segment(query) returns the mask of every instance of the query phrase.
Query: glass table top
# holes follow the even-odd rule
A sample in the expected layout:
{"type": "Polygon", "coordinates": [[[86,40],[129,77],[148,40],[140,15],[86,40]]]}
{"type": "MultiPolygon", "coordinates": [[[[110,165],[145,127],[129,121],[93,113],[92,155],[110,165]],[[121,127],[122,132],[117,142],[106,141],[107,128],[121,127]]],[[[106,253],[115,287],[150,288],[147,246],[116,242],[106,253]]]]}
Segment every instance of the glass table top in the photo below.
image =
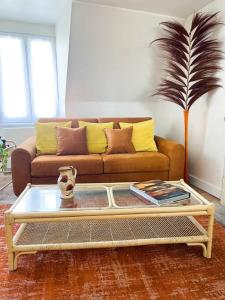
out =
{"type": "MultiPolygon", "coordinates": [[[[138,197],[129,189],[131,183],[116,184],[76,184],[74,192],[74,198],[69,200],[62,200],[60,197],[60,192],[57,185],[30,186],[19,198],[12,210],[13,213],[18,214],[22,213],[45,212],[75,211],[86,210],[124,209],[131,208],[147,208],[160,207],[153,203],[138,197]]],[[[186,184],[185,187],[178,182],[177,185],[191,192],[191,198],[174,203],[163,205],[163,207],[170,206],[202,205],[207,205],[208,201],[206,200],[197,193],[192,193],[195,191],[189,189],[186,184]]]]}
{"type": "Polygon", "coordinates": [[[48,186],[33,186],[27,190],[20,200],[16,205],[13,210],[14,213],[31,212],[56,212],[66,210],[71,210],[94,209],[104,209],[110,206],[109,203],[108,189],[104,186],[94,187],[84,187],[76,186],[74,192],[74,198],[69,200],[65,200],[60,198],[60,191],[56,185],[50,185],[48,186]]]}
{"type": "MultiPolygon", "coordinates": [[[[119,186],[113,186],[112,189],[113,197],[113,201],[115,206],[120,208],[137,207],[159,207],[158,205],[155,204],[149,201],[137,196],[131,191],[130,192],[129,186],[123,186],[117,185],[119,186]]],[[[205,204],[201,199],[192,194],[191,193],[191,197],[187,199],[162,205],[159,206],[162,207],[171,206],[177,206],[194,205],[198,205],[205,204]]]]}

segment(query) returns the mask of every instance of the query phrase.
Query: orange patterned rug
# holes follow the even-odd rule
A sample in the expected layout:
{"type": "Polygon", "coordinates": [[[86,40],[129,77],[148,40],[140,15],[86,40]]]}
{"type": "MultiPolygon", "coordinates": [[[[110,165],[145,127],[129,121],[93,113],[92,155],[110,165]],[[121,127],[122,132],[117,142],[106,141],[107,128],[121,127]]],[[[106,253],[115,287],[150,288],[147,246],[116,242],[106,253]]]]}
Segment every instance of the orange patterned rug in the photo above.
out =
{"type": "Polygon", "coordinates": [[[225,299],[225,228],[216,223],[214,230],[214,242],[212,259],[203,258],[201,249],[197,247],[188,247],[184,245],[163,245],[110,249],[99,249],[68,251],[41,252],[35,255],[21,256],[18,263],[18,269],[14,272],[9,272],[8,268],[4,233],[3,212],[8,206],[0,206],[0,300],[36,299],[53,300],[70,300],[77,299],[86,300],[90,299],[95,300],[121,299],[132,300],[159,299],[166,300],[195,299],[202,300],[211,299],[225,299]]]}

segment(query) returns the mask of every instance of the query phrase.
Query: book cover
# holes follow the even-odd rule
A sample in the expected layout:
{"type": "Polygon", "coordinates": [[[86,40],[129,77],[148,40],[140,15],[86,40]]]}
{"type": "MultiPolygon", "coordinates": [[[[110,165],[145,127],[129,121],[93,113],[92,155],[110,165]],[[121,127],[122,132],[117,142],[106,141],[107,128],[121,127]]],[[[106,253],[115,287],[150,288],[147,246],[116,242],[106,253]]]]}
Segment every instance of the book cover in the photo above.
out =
{"type": "Polygon", "coordinates": [[[190,197],[190,193],[185,190],[181,188],[164,181],[158,180],[153,180],[149,181],[136,183],[130,186],[131,191],[132,191],[148,200],[160,205],[160,204],[164,204],[170,202],[182,200],[186,199],[190,197]]]}

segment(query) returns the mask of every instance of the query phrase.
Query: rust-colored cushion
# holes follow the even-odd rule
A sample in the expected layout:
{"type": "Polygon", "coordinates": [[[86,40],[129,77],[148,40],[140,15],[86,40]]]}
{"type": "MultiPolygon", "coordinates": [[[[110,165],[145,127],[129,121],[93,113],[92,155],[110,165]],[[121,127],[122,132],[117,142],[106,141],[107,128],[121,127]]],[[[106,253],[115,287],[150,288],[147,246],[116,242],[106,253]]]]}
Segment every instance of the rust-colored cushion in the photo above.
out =
{"type": "Polygon", "coordinates": [[[133,128],[131,127],[127,127],[129,128],[119,129],[105,129],[105,133],[107,138],[108,147],[107,150],[107,154],[127,153],[135,153],[135,150],[133,145],[131,141],[133,128]]]}
{"type": "Polygon", "coordinates": [[[133,126],[132,141],[134,147],[137,152],[154,151],[158,151],[154,140],[154,120],[149,120],[145,121],[136,123],[130,123],[120,122],[120,128],[126,128],[131,126],[132,125],[133,126]]]}
{"type": "Polygon", "coordinates": [[[165,155],[161,153],[157,152],[137,152],[139,153],[127,154],[114,154],[110,155],[102,154],[104,165],[104,173],[118,173],[139,172],[146,172],[165,171],[169,170],[169,158],[165,155]]]}
{"type": "Polygon", "coordinates": [[[34,177],[44,177],[59,176],[58,168],[64,166],[74,166],[78,171],[78,175],[85,174],[103,174],[103,162],[101,156],[98,154],[93,154],[91,155],[69,155],[65,156],[49,155],[39,156],[34,159],[31,164],[31,175],[34,177]]]}
{"type": "Polygon", "coordinates": [[[57,155],[63,155],[84,154],[88,154],[86,138],[86,127],[74,128],[68,128],[56,127],[57,148],[57,155]]]}

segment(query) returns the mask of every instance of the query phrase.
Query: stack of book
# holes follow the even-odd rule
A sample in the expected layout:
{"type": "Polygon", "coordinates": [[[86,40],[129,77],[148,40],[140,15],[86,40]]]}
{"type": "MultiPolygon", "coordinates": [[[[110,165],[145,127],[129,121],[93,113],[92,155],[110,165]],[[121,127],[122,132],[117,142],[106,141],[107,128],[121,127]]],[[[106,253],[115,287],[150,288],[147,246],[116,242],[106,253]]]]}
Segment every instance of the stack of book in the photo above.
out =
{"type": "Polygon", "coordinates": [[[175,203],[186,200],[186,199],[190,198],[190,193],[183,189],[174,185],[170,184],[167,182],[159,180],[150,180],[152,181],[141,182],[130,185],[130,189],[136,196],[141,197],[157,205],[165,205],[171,203],[175,203]]]}

